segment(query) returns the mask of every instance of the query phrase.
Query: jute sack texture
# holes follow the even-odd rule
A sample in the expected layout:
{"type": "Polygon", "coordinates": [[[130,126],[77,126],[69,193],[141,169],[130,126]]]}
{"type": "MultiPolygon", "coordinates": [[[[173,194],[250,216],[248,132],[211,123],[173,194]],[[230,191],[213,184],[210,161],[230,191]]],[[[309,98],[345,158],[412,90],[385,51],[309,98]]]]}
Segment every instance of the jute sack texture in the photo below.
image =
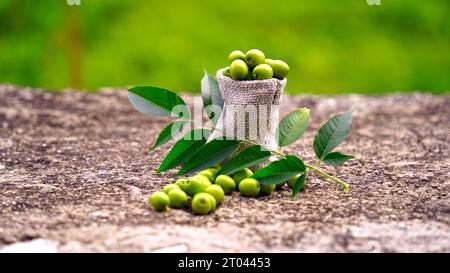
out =
{"type": "MultiPolygon", "coordinates": [[[[265,80],[239,81],[222,75],[222,70],[219,70],[216,75],[224,102],[222,113],[216,124],[216,129],[210,136],[208,141],[225,135],[229,136],[233,136],[239,139],[248,139],[269,149],[275,150],[279,148],[275,136],[279,118],[279,107],[282,101],[282,97],[287,81],[286,79],[281,80],[273,78],[265,80]]],[[[248,144],[241,144],[235,152],[230,157],[230,158],[249,146],[248,144]]]]}

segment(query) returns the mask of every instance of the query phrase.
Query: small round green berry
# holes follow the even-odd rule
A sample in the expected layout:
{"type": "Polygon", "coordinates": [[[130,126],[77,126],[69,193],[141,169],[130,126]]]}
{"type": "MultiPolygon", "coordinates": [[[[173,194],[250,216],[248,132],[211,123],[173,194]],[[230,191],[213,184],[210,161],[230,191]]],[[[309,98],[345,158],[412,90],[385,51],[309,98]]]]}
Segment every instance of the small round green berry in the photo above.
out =
{"type": "Polygon", "coordinates": [[[204,192],[206,189],[207,188],[213,184],[209,181],[205,181],[203,182],[204,184],[204,192]]]}
{"type": "Polygon", "coordinates": [[[215,181],[215,173],[218,172],[214,169],[207,169],[205,170],[204,170],[198,173],[198,175],[202,175],[206,176],[209,180],[211,183],[211,181],[215,181]]]}
{"type": "Polygon", "coordinates": [[[163,192],[156,192],[152,194],[150,198],[150,203],[153,208],[157,211],[162,211],[166,210],[167,206],[170,204],[170,200],[167,194],[163,192]]]}
{"type": "Polygon", "coordinates": [[[206,183],[198,177],[193,177],[189,178],[184,190],[189,196],[193,196],[198,193],[200,192],[204,192],[204,191],[206,188],[206,183]]]}
{"type": "Polygon", "coordinates": [[[169,184],[165,186],[162,191],[167,194],[173,189],[182,189],[176,184],[169,184]]]}
{"type": "Polygon", "coordinates": [[[225,194],[230,194],[235,190],[236,186],[235,181],[230,177],[226,175],[220,175],[216,178],[215,183],[215,184],[220,186],[223,190],[225,194]]]}
{"type": "Polygon", "coordinates": [[[232,177],[236,184],[236,186],[239,186],[239,184],[242,180],[246,178],[250,178],[253,174],[253,173],[250,169],[246,168],[233,174],[232,177]]]}
{"type": "Polygon", "coordinates": [[[197,193],[193,198],[191,204],[192,211],[196,214],[205,215],[209,213],[212,209],[212,203],[210,198],[208,195],[210,194],[202,193],[197,193]]]}
{"type": "Polygon", "coordinates": [[[259,65],[258,65],[254,68],[252,73],[255,80],[262,80],[271,79],[273,75],[273,71],[270,65],[266,64],[261,64],[259,65]]]}
{"type": "Polygon", "coordinates": [[[170,198],[170,204],[169,202],[170,207],[175,208],[182,208],[186,206],[188,197],[187,196],[185,192],[180,189],[172,189],[168,194],[169,200],[170,198]]]}
{"type": "MultiPolygon", "coordinates": [[[[214,174],[214,179],[216,175],[218,173],[221,168],[219,164],[217,168],[217,165],[213,167],[208,169],[207,170],[214,174]]],[[[213,179],[212,181],[214,181],[213,179]]]]}
{"type": "Polygon", "coordinates": [[[253,68],[260,64],[264,64],[265,62],[265,57],[264,53],[260,50],[256,49],[252,49],[247,52],[245,56],[246,57],[246,61],[249,67],[253,68]]]}
{"type": "Polygon", "coordinates": [[[260,183],[256,179],[250,178],[245,178],[247,179],[243,179],[239,184],[239,190],[241,194],[241,195],[249,197],[254,197],[258,195],[260,190],[260,183]]]}
{"type": "Polygon", "coordinates": [[[184,190],[185,186],[187,185],[188,181],[186,178],[183,178],[179,179],[174,183],[180,187],[180,189],[184,190]]]}
{"type": "Polygon", "coordinates": [[[293,188],[295,184],[295,183],[300,176],[300,174],[295,176],[294,176],[287,181],[287,183],[290,189],[294,189],[293,188]]]}
{"type": "Polygon", "coordinates": [[[210,186],[211,182],[210,179],[205,174],[201,174],[199,173],[193,176],[193,177],[197,178],[207,185],[209,184],[210,186]]]}
{"type": "Polygon", "coordinates": [[[222,71],[222,75],[227,77],[231,77],[230,72],[230,66],[225,67],[222,71]]]}
{"type": "Polygon", "coordinates": [[[231,77],[234,79],[239,80],[243,80],[247,77],[248,71],[248,67],[246,63],[242,60],[238,59],[240,60],[236,60],[231,63],[230,72],[231,77]]]}
{"type": "Polygon", "coordinates": [[[271,62],[270,66],[272,67],[273,71],[273,77],[280,79],[283,79],[287,77],[289,72],[289,68],[288,64],[281,60],[275,60],[271,62]]]}
{"type": "Polygon", "coordinates": [[[204,186],[204,190],[203,191],[212,184],[208,177],[206,175],[202,174],[198,174],[192,177],[195,177],[201,180],[204,186]]]}
{"type": "MultiPolygon", "coordinates": [[[[206,170],[210,170],[214,175],[214,179],[215,178],[217,177],[217,173],[221,170],[221,165],[219,164],[218,164],[213,167],[206,170]]],[[[211,181],[211,182],[215,181],[215,179],[211,181]]]]}
{"type": "Polygon", "coordinates": [[[265,61],[265,64],[272,65],[270,64],[274,61],[272,59],[268,59],[268,57],[265,61]]]}
{"type": "Polygon", "coordinates": [[[268,185],[264,184],[261,184],[260,187],[260,191],[265,194],[269,194],[273,192],[274,192],[275,188],[276,188],[276,184],[272,184],[268,185]]]}
{"type": "Polygon", "coordinates": [[[211,205],[211,211],[215,211],[217,206],[217,202],[216,200],[211,194],[205,193],[208,197],[211,205]]]}
{"type": "Polygon", "coordinates": [[[245,55],[242,51],[236,50],[234,51],[233,51],[229,54],[228,59],[228,60],[230,64],[234,61],[239,59],[244,60],[245,60],[246,56],[245,55]]]}
{"type": "Polygon", "coordinates": [[[208,193],[213,196],[218,204],[219,204],[223,201],[225,193],[221,186],[215,184],[210,186],[206,189],[206,193],[208,193]]]}
{"type": "MultiPolygon", "coordinates": [[[[302,175],[300,174],[298,175],[297,175],[288,180],[287,183],[290,189],[293,189],[297,181],[297,179],[302,175]]],[[[304,181],[304,183],[300,185],[299,186],[299,191],[301,191],[306,185],[306,181],[304,181]]]]}

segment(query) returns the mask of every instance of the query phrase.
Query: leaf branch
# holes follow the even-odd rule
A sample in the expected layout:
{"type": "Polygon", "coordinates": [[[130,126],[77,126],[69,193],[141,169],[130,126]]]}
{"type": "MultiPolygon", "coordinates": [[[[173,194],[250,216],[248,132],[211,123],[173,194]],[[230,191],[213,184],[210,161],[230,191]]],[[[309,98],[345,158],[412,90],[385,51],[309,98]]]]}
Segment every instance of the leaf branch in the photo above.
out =
{"type": "MultiPolygon", "coordinates": [[[[306,171],[312,171],[317,173],[329,179],[333,182],[341,186],[342,186],[344,191],[349,191],[349,184],[346,183],[336,177],[334,177],[318,167],[317,165],[315,166],[305,163],[305,166],[309,169],[306,171]]],[[[191,122],[195,124],[202,125],[202,128],[207,130],[216,131],[217,131],[224,134],[225,132],[212,127],[206,126],[201,122],[193,120],[181,120],[179,121],[191,122]]],[[[277,156],[284,158],[286,158],[287,155],[281,152],[281,151],[269,149],[265,147],[264,147],[266,150],[277,156]]],[[[246,139],[237,137],[237,140],[250,145],[261,145],[253,141],[246,139]]]]}

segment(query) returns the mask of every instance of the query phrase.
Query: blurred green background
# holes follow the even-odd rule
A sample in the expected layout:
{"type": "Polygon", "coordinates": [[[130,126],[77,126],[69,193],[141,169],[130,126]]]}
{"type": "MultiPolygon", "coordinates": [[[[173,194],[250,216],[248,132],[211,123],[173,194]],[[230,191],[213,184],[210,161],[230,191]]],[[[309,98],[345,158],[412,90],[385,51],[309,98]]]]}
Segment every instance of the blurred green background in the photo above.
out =
{"type": "Polygon", "coordinates": [[[203,67],[212,73],[227,64],[226,57],[231,50],[258,48],[264,51],[269,58],[286,60],[291,68],[287,91],[293,93],[376,93],[420,90],[440,93],[450,90],[450,0],[381,0],[381,6],[369,6],[366,0],[319,0],[315,1],[269,0],[185,1],[181,0],[161,1],[137,0],[81,0],[81,6],[69,6],[65,0],[34,1],[30,0],[0,0],[0,82],[54,89],[69,87],[91,90],[106,86],[155,85],[178,91],[198,92],[203,67]]]}

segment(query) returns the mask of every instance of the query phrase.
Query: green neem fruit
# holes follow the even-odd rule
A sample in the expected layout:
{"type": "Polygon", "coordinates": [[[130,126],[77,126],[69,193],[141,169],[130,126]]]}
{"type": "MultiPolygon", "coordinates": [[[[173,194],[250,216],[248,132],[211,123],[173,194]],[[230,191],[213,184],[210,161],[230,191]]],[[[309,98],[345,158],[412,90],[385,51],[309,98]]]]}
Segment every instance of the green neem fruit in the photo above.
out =
{"type": "Polygon", "coordinates": [[[276,190],[280,190],[284,185],[286,182],[281,182],[283,183],[276,184],[276,190]]]}
{"type": "Polygon", "coordinates": [[[263,80],[272,78],[273,74],[273,71],[271,66],[267,64],[259,64],[261,65],[257,65],[253,70],[253,78],[256,80],[263,80]]]}
{"type": "Polygon", "coordinates": [[[265,62],[265,56],[263,52],[257,49],[252,49],[247,52],[245,56],[246,61],[249,67],[253,68],[260,64],[264,64],[265,62]]]}
{"type": "Polygon", "coordinates": [[[217,177],[217,173],[220,171],[221,167],[221,166],[222,165],[218,164],[213,167],[208,169],[209,170],[210,170],[214,173],[215,177],[217,177]]]}
{"type": "Polygon", "coordinates": [[[250,178],[253,174],[253,173],[250,169],[246,168],[233,174],[232,177],[238,187],[239,185],[239,184],[242,180],[246,178],[250,178]]]}
{"type": "Polygon", "coordinates": [[[201,181],[205,183],[209,183],[211,182],[209,178],[209,177],[204,174],[201,174],[199,173],[193,176],[194,177],[200,179],[201,181]]]}
{"type": "Polygon", "coordinates": [[[182,179],[178,179],[175,183],[177,185],[178,185],[183,191],[188,182],[188,180],[184,178],[180,178],[182,179]]]}
{"type": "Polygon", "coordinates": [[[263,184],[260,185],[260,190],[262,193],[269,194],[273,192],[274,192],[275,188],[276,188],[276,184],[271,184],[269,185],[263,184]]]}
{"type": "Polygon", "coordinates": [[[245,178],[247,179],[243,179],[239,184],[239,190],[242,196],[253,197],[257,196],[260,190],[260,183],[256,179],[250,178],[245,178]]]}
{"type": "Polygon", "coordinates": [[[230,72],[230,66],[225,67],[222,71],[222,75],[224,76],[231,77],[230,72]]]}
{"type": "Polygon", "coordinates": [[[265,62],[265,64],[272,65],[270,64],[274,61],[271,59],[266,59],[265,62]]]}
{"type": "Polygon", "coordinates": [[[207,177],[209,180],[210,181],[215,181],[215,174],[217,173],[216,169],[208,169],[204,170],[198,173],[198,175],[202,175],[207,177]]]}
{"type": "Polygon", "coordinates": [[[290,189],[293,189],[294,186],[296,181],[298,178],[299,176],[300,178],[300,174],[295,176],[294,176],[287,181],[287,183],[290,189]]]}
{"type": "Polygon", "coordinates": [[[198,193],[203,192],[206,188],[206,183],[198,177],[193,177],[189,178],[184,190],[189,196],[193,196],[198,193]]]}
{"type": "Polygon", "coordinates": [[[212,209],[212,203],[210,198],[209,196],[211,195],[204,193],[197,193],[193,198],[191,204],[192,211],[197,214],[204,215],[209,213],[212,209]]]}
{"type": "Polygon", "coordinates": [[[221,169],[220,164],[219,167],[216,167],[217,165],[215,167],[207,169],[208,170],[214,174],[215,176],[220,169],[221,169]]]}
{"type": "Polygon", "coordinates": [[[229,194],[231,193],[235,190],[236,186],[235,181],[230,177],[226,175],[220,175],[216,178],[215,183],[215,184],[219,185],[223,190],[225,194],[229,194]]]}
{"type": "Polygon", "coordinates": [[[248,74],[248,67],[246,63],[242,60],[239,59],[232,62],[230,69],[230,74],[232,78],[238,80],[242,80],[246,78],[248,74]]]}
{"type": "Polygon", "coordinates": [[[211,194],[205,193],[208,197],[211,205],[211,211],[215,211],[216,210],[217,202],[216,200],[211,194]]]}
{"type": "Polygon", "coordinates": [[[211,181],[210,180],[206,175],[202,174],[198,174],[192,177],[195,177],[201,180],[204,186],[204,190],[205,189],[211,185],[212,185],[211,181]]]}
{"type": "Polygon", "coordinates": [[[273,71],[273,77],[280,79],[286,78],[287,77],[289,72],[289,68],[288,64],[283,61],[279,60],[275,60],[271,62],[270,66],[272,67],[273,71]]]}
{"type": "Polygon", "coordinates": [[[182,189],[176,184],[169,184],[165,186],[162,191],[167,194],[173,189],[182,189]]]}
{"type": "Polygon", "coordinates": [[[175,208],[182,208],[186,206],[187,200],[188,198],[185,192],[180,189],[172,189],[168,194],[169,200],[170,198],[170,204],[169,202],[170,207],[175,208]]]}
{"type": "Polygon", "coordinates": [[[218,204],[219,204],[223,201],[225,193],[221,186],[217,185],[211,185],[206,189],[206,193],[208,193],[213,196],[218,204]]]}
{"type": "Polygon", "coordinates": [[[217,176],[217,174],[220,170],[221,169],[220,164],[218,168],[215,168],[217,167],[207,169],[208,172],[209,170],[210,174],[211,172],[213,176],[211,177],[214,178],[209,180],[212,182],[214,182],[217,176]]]}
{"type": "Polygon", "coordinates": [[[228,57],[229,63],[231,63],[236,60],[241,59],[241,60],[245,60],[246,56],[242,51],[236,50],[230,53],[228,57]]]}
{"type": "Polygon", "coordinates": [[[170,200],[167,194],[163,192],[156,192],[152,194],[150,198],[150,203],[153,208],[157,211],[164,211],[169,204],[170,204],[170,200]]]}
{"type": "Polygon", "coordinates": [[[204,183],[204,189],[207,190],[205,189],[212,185],[212,184],[209,180],[207,181],[202,182],[204,183]]]}

